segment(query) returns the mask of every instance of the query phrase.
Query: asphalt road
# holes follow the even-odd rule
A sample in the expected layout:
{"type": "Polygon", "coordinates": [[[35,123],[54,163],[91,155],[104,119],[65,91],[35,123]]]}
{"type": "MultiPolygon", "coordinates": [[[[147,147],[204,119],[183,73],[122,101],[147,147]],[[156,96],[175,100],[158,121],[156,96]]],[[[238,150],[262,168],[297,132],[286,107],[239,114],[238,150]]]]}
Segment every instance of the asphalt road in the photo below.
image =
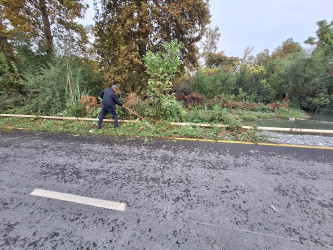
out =
{"type": "Polygon", "coordinates": [[[188,141],[154,140],[135,139],[93,135],[77,136],[62,134],[42,133],[14,130],[0,133],[0,249],[7,249],[333,249],[333,151],[331,150],[188,141]],[[32,195],[35,189],[82,196],[125,204],[126,208],[122,211],[88,205],[32,195]]]}

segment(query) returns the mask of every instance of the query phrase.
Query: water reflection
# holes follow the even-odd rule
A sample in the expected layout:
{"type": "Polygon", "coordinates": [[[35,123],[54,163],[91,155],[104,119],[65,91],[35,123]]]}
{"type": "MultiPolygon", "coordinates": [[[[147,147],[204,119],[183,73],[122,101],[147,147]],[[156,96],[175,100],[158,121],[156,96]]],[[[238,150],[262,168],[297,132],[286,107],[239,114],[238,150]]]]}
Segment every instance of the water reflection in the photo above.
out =
{"type": "Polygon", "coordinates": [[[307,113],[311,118],[308,120],[299,120],[295,119],[295,120],[291,119],[289,120],[285,119],[281,119],[254,121],[244,121],[243,124],[246,125],[255,125],[265,127],[274,127],[293,128],[314,129],[316,129],[333,130],[333,115],[329,115],[317,114],[307,113]]]}

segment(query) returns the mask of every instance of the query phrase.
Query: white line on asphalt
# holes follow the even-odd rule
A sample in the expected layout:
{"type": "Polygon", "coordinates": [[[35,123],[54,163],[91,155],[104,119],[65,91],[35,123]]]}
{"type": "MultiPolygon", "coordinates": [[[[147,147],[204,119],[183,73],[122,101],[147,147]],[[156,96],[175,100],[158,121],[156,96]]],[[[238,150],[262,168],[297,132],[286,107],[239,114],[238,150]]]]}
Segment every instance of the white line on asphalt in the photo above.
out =
{"type": "Polygon", "coordinates": [[[30,195],[59,200],[70,202],[87,205],[103,208],[120,211],[125,211],[126,207],[126,204],[124,203],[117,202],[99,199],[81,196],[64,193],[57,192],[39,189],[35,189],[34,191],[30,193],[30,195]]]}

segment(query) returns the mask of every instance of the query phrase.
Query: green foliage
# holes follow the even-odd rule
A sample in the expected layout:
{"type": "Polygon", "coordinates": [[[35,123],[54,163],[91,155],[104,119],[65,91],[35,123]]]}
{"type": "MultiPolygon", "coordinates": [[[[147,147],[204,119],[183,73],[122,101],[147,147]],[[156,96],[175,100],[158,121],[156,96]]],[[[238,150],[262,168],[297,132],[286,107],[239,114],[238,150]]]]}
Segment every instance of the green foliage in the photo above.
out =
{"type": "Polygon", "coordinates": [[[317,45],[317,48],[322,49],[324,50],[326,55],[332,55],[333,51],[333,20],[329,22],[326,21],[328,20],[322,20],[318,22],[317,21],[318,29],[316,32],[317,37],[310,37],[304,42],[313,45],[317,45]]]}
{"type": "Polygon", "coordinates": [[[153,124],[146,122],[139,122],[132,124],[122,124],[115,131],[113,123],[103,123],[103,128],[100,130],[95,130],[96,126],[96,122],[80,121],[45,120],[41,119],[25,118],[14,118],[4,118],[0,120],[0,126],[5,127],[22,128],[26,128],[33,131],[46,131],[61,132],[75,134],[88,134],[92,132],[97,134],[112,135],[120,141],[128,141],[135,136],[135,140],[142,139],[142,145],[148,144],[151,137],[170,137],[176,137],[199,138],[221,140],[235,140],[259,142],[264,140],[260,133],[260,132],[254,130],[244,131],[238,128],[233,129],[219,128],[215,127],[209,128],[205,128],[194,126],[176,126],[172,125],[167,122],[161,122],[153,124]],[[125,138],[119,136],[129,136],[125,138]]]}
{"type": "Polygon", "coordinates": [[[5,0],[0,0],[1,12],[0,20],[1,18],[0,32],[5,39],[11,40],[15,38],[18,32],[31,44],[31,48],[43,47],[48,55],[51,56],[54,51],[54,48],[67,47],[69,42],[77,44],[76,49],[79,49],[82,53],[85,44],[88,42],[86,31],[82,26],[77,23],[77,19],[83,17],[88,5],[84,4],[82,0],[68,1],[38,0],[40,1],[20,0],[11,1],[5,0]]]}
{"type": "Polygon", "coordinates": [[[28,113],[54,115],[54,114],[79,116],[85,114],[86,112],[79,101],[83,95],[92,94],[97,95],[100,86],[99,79],[87,65],[83,66],[74,61],[65,61],[64,59],[55,57],[52,61],[42,68],[39,69],[39,73],[29,72],[25,74],[26,81],[24,83],[26,94],[24,111],[28,113]]]}
{"type": "Polygon", "coordinates": [[[219,104],[221,103],[217,103],[211,107],[207,107],[207,106],[200,107],[200,106],[188,112],[186,119],[187,122],[202,123],[218,123],[226,125],[233,129],[237,127],[240,127],[241,125],[240,121],[238,117],[231,114],[228,110],[229,109],[224,108],[219,104]]]}
{"type": "Polygon", "coordinates": [[[180,50],[182,46],[178,44],[176,40],[175,40],[170,43],[165,42],[164,47],[165,52],[160,52],[155,54],[150,51],[145,55],[144,59],[145,65],[147,68],[147,72],[151,78],[147,81],[149,86],[147,93],[150,103],[150,113],[152,118],[157,119],[182,120],[185,112],[181,106],[181,104],[176,101],[174,94],[168,94],[172,87],[171,79],[174,77],[178,70],[180,63],[179,54],[180,56],[180,50]]]}
{"type": "Polygon", "coordinates": [[[163,97],[162,104],[160,113],[160,117],[164,120],[175,121],[175,122],[184,120],[186,116],[186,112],[181,103],[175,100],[175,99],[174,95],[169,95],[164,98],[163,97]]]}
{"type": "Polygon", "coordinates": [[[258,92],[260,93],[257,96],[259,97],[255,99],[260,102],[269,103],[273,102],[276,100],[277,92],[271,85],[271,84],[268,83],[266,79],[263,80],[260,81],[260,82],[262,85],[258,92]]]}
{"type": "Polygon", "coordinates": [[[231,95],[230,98],[232,100],[244,102],[254,102],[257,98],[257,94],[251,93],[253,94],[249,94],[245,92],[244,92],[242,88],[239,88],[237,92],[238,93],[235,97],[235,95],[231,95]]]}
{"type": "Polygon", "coordinates": [[[299,43],[295,42],[294,42],[292,38],[290,38],[288,39],[282,43],[282,45],[276,48],[272,54],[272,58],[274,59],[281,58],[285,58],[294,53],[300,52],[303,50],[299,43]]]}
{"type": "Polygon", "coordinates": [[[193,90],[193,86],[194,76],[191,76],[191,75],[187,73],[178,78],[173,80],[173,92],[180,93],[184,93],[182,94],[188,95],[192,94],[193,90]]]}
{"type": "Polygon", "coordinates": [[[183,48],[180,53],[181,61],[180,71],[184,72],[184,67],[192,68],[198,65],[198,50],[196,45],[200,40],[210,19],[209,10],[208,0],[169,1],[142,1],[120,0],[113,0],[111,1],[100,1],[100,10],[96,15],[96,24],[94,28],[95,34],[95,47],[100,59],[101,67],[105,73],[105,78],[109,85],[115,82],[120,83],[127,92],[135,92],[140,93],[145,92],[149,76],[145,72],[143,57],[146,55],[147,51],[157,52],[162,50],[165,42],[169,42],[176,39],[183,44],[183,48]]]}
{"type": "Polygon", "coordinates": [[[155,54],[150,51],[145,55],[144,60],[147,71],[145,71],[149,74],[150,78],[148,81],[150,95],[155,96],[167,94],[168,91],[172,88],[172,84],[171,79],[174,77],[178,70],[178,67],[180,64],[179,54],[180,56],[180,50],[182,46],[178,44],[176,40],[175,40],[170,43],[164,43],[164,48],[165,52],[160,52],[155,54]]]}
{"type": "Polygon", "coordinates": [[[234,92],[236,96],[243,95],[241,94],[243,93],[239,91],[241,90],[247,94],[251,99],[251,101],[263,101],[259,98],[263,94],[264,86],[262,82],[266,82],[265,81],[266,70],[265,67],[260,65],[254,64],[242,64],[239,71],[236,75],[236,79],[235,88],[234,92]],[[256,99],[253,98],[258,98],[256,99]]]}
{"type": "Polygon", "coordinates": [[[318,96],[312,97],[307,97],[303,103],[302,102],[303,106],[304,107],[312,112],[321,112],[329,114],[333,114],[333,95],[329,95],[322,93],[321,92],[318,96]]]}
{"type": "Polygon", "coordinates": [[[16,92],[17,91],[21,88],[20,84],[21,76],[18,68],[15,62],[8,59],[3,52],[0,52],[0,94],[4,94],[5,92],[12,91],[16,92]]]}
{"type": "Polygon", "coordinates": [[[231,94],[234,88],[236,79],[233,75],[226,73],[222,72],[221,70],[217,70],[216,73],[210,74],[208,70],[208,72],[202,71],[198,71],[193,83],[193,91],[210,99],[218,95],[225,94],[231,94]]]}
{"type": "Polygon", "coordinates": [[[25,88],[27,93],[25,109],[27,113],[38,114],[47,114],[52,115],[60,112],[66,109],[66,73],[66,66],[59,61],[55,61],[54,63],[40,69],[40,74],[30,73],[26,74],[25,79],[26,77],[25,88]]]}

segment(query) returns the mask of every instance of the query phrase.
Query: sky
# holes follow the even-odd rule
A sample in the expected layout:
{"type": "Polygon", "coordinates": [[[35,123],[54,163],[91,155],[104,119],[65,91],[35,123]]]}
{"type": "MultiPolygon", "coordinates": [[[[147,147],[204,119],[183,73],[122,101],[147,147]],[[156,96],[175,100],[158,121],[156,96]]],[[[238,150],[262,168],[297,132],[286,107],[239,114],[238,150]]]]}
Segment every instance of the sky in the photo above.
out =
{"type": "Polygon", "coordinates": [[[254,47],[253,54],[255,55],[267,49],[271,52],[289,38],[293,38],[294,41],[300,43],[302,47],[309,48],[304,42],[309,36],[314,36],[318,27],[316,23],[321,20],[325,19],[329,21],[333,20],[333,0],[210,0],[211,23],[211,27],[218,27],[221,35],[218,45],[219,51],[224,51],[225,55],[242,57],[247,46],[254,47]]]}
{"type": "MultiPolygon", "coordinates": [[[[246,48],[250,46],[254,48],[253,55],[255,55],[266,49],[271,52],[289,38],[293,38],[294,41],[299,43],[306,48],[310,47],[303,42],[309,37],[314,36],[318,27],[316,23],[321,20],[325,20],[329,21],[333,20],[333,0],[210,0],[211,24],[209,25],[213,28],[217,26],[221,35],[218,45],[218,52],[222,51],[228,56],[233,56],[242,57],[246,48]]],[[[93,0],[85,0],[90,6],[87,12],[85,20],[80,21],[84,24],[92,24],[94,15],[93,4],[93,0]]]]}

